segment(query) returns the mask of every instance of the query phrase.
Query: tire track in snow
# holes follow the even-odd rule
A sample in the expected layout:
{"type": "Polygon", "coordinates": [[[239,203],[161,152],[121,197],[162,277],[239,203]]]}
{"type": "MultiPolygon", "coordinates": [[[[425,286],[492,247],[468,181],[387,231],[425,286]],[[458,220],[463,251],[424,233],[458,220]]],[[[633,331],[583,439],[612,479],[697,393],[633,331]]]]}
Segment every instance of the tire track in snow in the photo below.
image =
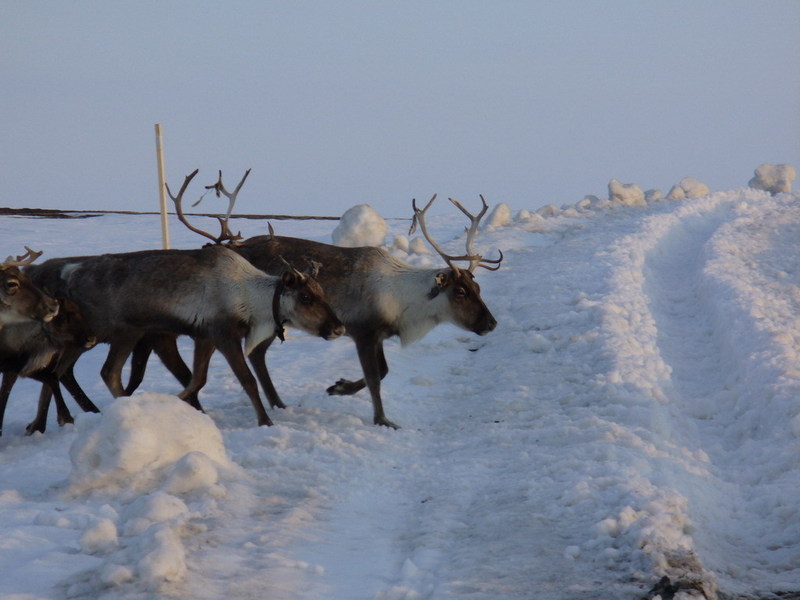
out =
{"type": "MultiPolygon", "coordinates": [[[[737,207],[727,201],[699,212],[687,208],[662,218],[670,222],[646,257],[644,289],[657,332],[657,349],[670,374],[663,388],[668,404],[667,412],[675,443],[707,456],[713,485],[693,485],[693,477],[676,473],[674,484],[686,497],[693,544],[705,568],[715,575],[699,573],[711,598],[718,582],[726,593],[752,593],[760,588],[766,593],[786,590],[769,590],[764,573],[755,575],[765,564],[781,564],[771,555],[783,545],[766,540],[781,537],[781,524],[758,497],[770,495],[770,485],[743,485],[742,471],[760,471],[761,455],[741,450],[750,437],[760,436],[759,428],[766,429],[763,417],[755,417],[753,431],[744,431],[741,417],[770,410],[763,399],[764,391],[781,374],[764,359],[739,352],[736,335],[747,335],[749,342],[760,334],[757,319],[750,318],[754,299],[740,300],[732,287],[714,279],[713,262],[732,248],[747,245],[753,232],[749,222],[736,234],[737,207]]],[[[781,228],[779,219],[771,227],[781,228]]]]}

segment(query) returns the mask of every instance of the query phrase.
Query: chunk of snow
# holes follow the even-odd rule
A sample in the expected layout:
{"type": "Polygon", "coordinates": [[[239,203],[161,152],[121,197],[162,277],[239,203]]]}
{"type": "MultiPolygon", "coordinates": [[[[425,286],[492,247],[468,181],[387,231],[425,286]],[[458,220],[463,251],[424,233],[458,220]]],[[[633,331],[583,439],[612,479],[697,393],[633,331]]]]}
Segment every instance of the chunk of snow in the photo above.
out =
{"type": "Polygon", "coordinates": [[[127,536],[139,535],[153,524],[177,520],[186,517],[189,512],[187,505],[179,498],[163,491],[157,491],[136,499],[128,506],[123,515],[124,523],[123,534],[127,536]]]}
{"type": "Polygon", "coordinates": [[[409,241],[406,235],[402,235],[395,236],[393,241],[392,248],[404,252],[409,253],[409,241]]]}
{"type": "Polygon", "coordinates": [[[97,520],[88,528],[84,532],[80,538],[79,543],[83,552],[89,554],[107,553],[116,547],[118,540],[116,524],[109,519],[103,518],[97,520]]]}
{"type": "Polygon", "coordinates": [[[686,198],[697,198],[705,196],[710,193],[708,186],[696,179],[691,177],[686,177],[680,181],[679,185],[685,194],[686,198]]]}
{"type": "Polygon", "coordinates": [[[176,397],[159,394],[142,394],[117,400],[100,415],[82,418],[79,423],[78,434],[70,449],[71,467],[70,482],[73,493],[83,493],[103,488],[135,493],[145,491],[166,477],[165,468],[173,465],[190,452],[201,452],[221,465],[229,464],[221,433],[210,417],[196,410],[176,397]]]}
{"type": "Polygon", "coordinates": [[[543,217],[551,217],[556,216],[560,213],[560,209],[556,206],[552,204],[548,204],[538,209],[536,212],[543,217]]]}
{"type": "Polygon", "coordinates": [[[494,207],[490,214],[488,219],[485,223],[484,228],[490,231],[496,228],[508,226],[511,222],[511,208],[505,203],[500,203],[494,207]]]}
{"type": "Polygon", "coordinates": [[[216,465],[205,453],[194,451],[185,455],[177,462],[169,475],[164,487],[167,492],[174,494],[183,494],[199,490],[206,490],[216,485],[219,479],[219,473],[216,465]]]}
{"type": "Polygon", "coordinates": [[[674,200],[682,200],[686,198],[686,193],[680,185],[674,185],[670,190],[667,195],[667,199],[674,200]]]}
{"type": "Polygon", "coordinates": [[[177,533],[171,528],[163,526],[155,529],[149,542],[150,549],[137,564],[140,579],[151,584],[180,581],[185,577],[187,570],[185,550],[177,533]]]}
{"type": "Polygon", "coordinates": [[[408,247],[408,252],[413,254],[422,255],[431,254],[431,252],[426,244],[422,238],[416,237],[411,240],[408,247]]]}
{"type": "Polygon", "coordinates": [[[648,203],[655,202],[660,200],[664,197],[660,189],[650,189],[645,192],[645,201],[648,203]]]}
{"type": "Polygon", "coordinates": [[[642,206],[646,205],[643,191],[636,184],[624,184],[613,178],[608,184],[609,198],[612,201],[625,206],[642,206]]]}
{"type": "Polygon", "coordinates": [[[332,233],[332,238],[334,245],[345,247],[382,246],[385,242],[388,227],[385,220],[369,205],[362,204],[353,207],[346,211],[340,219],[339,223],[332,233]]]}
{"type": "Polygon", "coordinates": [[[773,194],[787,192],[791,192],[792,184],[796,177],[796,171],[791,165],[785,164],[774,165],[765,163],[759,166],[755,171],[754,176],[749,182],[749,187],[767,191],[773,194]]]}

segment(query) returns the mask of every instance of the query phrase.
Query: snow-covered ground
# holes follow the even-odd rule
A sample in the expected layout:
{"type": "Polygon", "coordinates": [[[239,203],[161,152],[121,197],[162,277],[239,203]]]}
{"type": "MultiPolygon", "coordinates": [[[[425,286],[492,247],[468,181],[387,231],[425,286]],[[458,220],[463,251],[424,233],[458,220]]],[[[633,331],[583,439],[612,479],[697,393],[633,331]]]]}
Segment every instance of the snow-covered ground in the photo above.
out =
{"type": "MultiPolygon", "coordinates": [[[[499,272],[478,271],[484,297],[500,324],[485,338],[443,325],[409,348],[387,343],[390,372],[383,384],[387,415],[403,427],[396,431],[373,426],[369,396],[328,397],[324,389],[340,377],[359,374],[353,344],[345,338],[330,343],[293,332],[268,352],[271,371],[288,409],[269,411],[276,425],[259,429],[251,405],[224,362],[215,357],[209,383],[201,395],[207,415],[195,412],[172,396],[179,387],[154,360],[139,394],[115,402],[97,377],[106,346],[83,356],[76,372],[103,415],[76,414],[76,425],[58,428],[51,417],[47,434],[24,438],[25,425],[34,415],[37,385],[20,381],[12,396],[0,445],[0,599],[108,598],[405,600],[450,598],[527,600],[675,598],[800,598],[800,197],[745,188],[680,199],[597,200],[534,212],[500,209],[477,243],[488,258],[500,247],[506,257],[499,272]]],[[[161,230],[155,216],[110,216],[77,220],[0,219],[5,254],[18,253],[26,243],[50,257],[159,247],[161,230]]],[[[455,254],[463,250],[463,216],[441,199],[430,228],[455,254]]],[[[277,233],[329,241],[335,221],[273,222],[277,233]]],[[[203,240],[173,224],[173,247],[195,247],[203,240]]],[[[245,237],[265,232],[263,222],[236,220],[245,237]]],[[[408,221],[388,219],[389,243],[408,229],[408,221]]],[[[436,264],[435,254],[406,256],[412,264],[436,264]]]]}

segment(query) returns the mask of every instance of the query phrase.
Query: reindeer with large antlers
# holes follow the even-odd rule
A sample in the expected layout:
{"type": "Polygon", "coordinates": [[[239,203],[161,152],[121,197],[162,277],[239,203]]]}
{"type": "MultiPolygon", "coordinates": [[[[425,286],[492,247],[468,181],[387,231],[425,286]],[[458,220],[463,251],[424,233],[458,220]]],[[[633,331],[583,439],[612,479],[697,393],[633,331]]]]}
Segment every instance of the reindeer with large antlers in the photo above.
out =
{"type": "MultiPolygon", "coordinates": [[[[404,346],[422,337],[439,323],[449,322],[480,335],[485,335],[496,327],[496,320],[482,300],[473,272],[478,267],[497,271],[503,258],[485,260],[472,248],[480,221],[489,207],[481,195],[482,210],[474,216],[455,200],[451,200],[470,220],[466,241],[466,255],[454,256],[445,253],[430,235],[425,224],[425,214],[435,200],[435,195],[421,211],[413,202],[414,215],[412,229],[418,224],[424,236],[445,262],[448,268],[415,268],[395,258],[382,248],[366,247],[346,248],[298,238],[265,235],[234,242],[231,247],[258,268],[274,274],[285,268],[284,260],[298,266],[305,264],[316,271],[316,278],[325,290],[329,303],[346,328],[346,334],[354,340],[364,377],[355,381],[341,379],[327,390],[330,395],[351,395],[367,387],[372,399],[374,424],[397,428],[385,415],[379,384],[388,372],[383,346],[384,340],[397,335],[404,346]],[[459,261],[467,261],[469,266],[463,269],[455,264],[459,261]]],[[[273,337],[256,347],[248,357],[272,407],[284,407],[269,376],[265,358],[273,337]]],[[[142,347],[131,375],[133,383],[140,378],[149,348],[142,347]]],[[[163,339],[158,342],[162,352],[174,358],[178,354],[173,341],[163,339]]]]}

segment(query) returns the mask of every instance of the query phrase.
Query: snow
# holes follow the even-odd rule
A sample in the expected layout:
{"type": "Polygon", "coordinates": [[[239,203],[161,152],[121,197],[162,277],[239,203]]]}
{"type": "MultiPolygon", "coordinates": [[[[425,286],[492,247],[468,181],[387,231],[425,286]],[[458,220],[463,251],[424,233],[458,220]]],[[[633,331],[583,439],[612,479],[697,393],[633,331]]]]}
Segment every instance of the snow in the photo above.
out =
{"type": "Polygon", "coordinates": [[[785,164],[775,165],[765,163],[759,166],[754,173],[754,177],[749,181],[749,186],[758,189],[768,191],[774,194],[786,192],[790,192],[792,184],[796,177],[796,170],[790,165],[785,164]]]}
{"type": "Polygon", "coordinates": [[[386,222],[372,207],[366,204],[361,204],[348,209],[341,217],[339,223],[334,230],[331,237],[334,245],[346,247],[371,246],[382,246],[386,238],[387,228],[386,222]]]}
{"type": "MultiPolygon", "coordinates": [[[[800,595],[800,236],[800,196],[744,188],[693,196],[682,187],[684,198],[629,203],[592,199],[544,210],[502,209],[506,223],[481,229],[475,244],[486,257],[502,248],[505,258],[499,272],[477,271],[484,298],[500,325],[484,338],[443,325],[407,349],[392,341],[385,346],[390,372],[382,384],[386,410],[401,430],[373,427],[369,396],[327,397],[324,389],[338,378],[359,373],[352,341],[327,342],[293,332],[267,356],[276,385],[289,408],[270,411],[275,426],[258,428],[249,402],[225,363],[216,356],[201,400],[208,414],[197,413],[175,398],[179,386],[153,358],[140,394],[113,400],[98,377],[105,347],[94,348],[78,362],[77,375],[102,415],[76,414],[76,424],[58,428],[52,416],[46,433],[23,437],[39,391],[33,381],[19,381],[10,399],[0,450],[0,597],[33,599],[236,598],[305,599],[553,599],[770,597],[800,595]]],[[[89,219],[41,220],[0,217],[4,241],[12,249],[27,243],[50,256],[159,247],[158,217],[110,215],[89,219]]],[[[448,251],[463,252],[465,219],[441,205],[429,229],[448,251]]],[[[392,253],[415,265],[438,264],[436,254],[413,252],[406,221],[390,221],[383,236],[393,241],[392,253]]],[[[330,241],[331,222],[280,221],[277,233],[330,241]]],[[[194,247],[203,242],[175,224],[171,233],[175,247],[194,247]]],[[[264,233],[263,223],[241,221],[244,236],[264,233]]],[[[375,221],[370,215],[351,219],[353,225],[375,221]]]]}

